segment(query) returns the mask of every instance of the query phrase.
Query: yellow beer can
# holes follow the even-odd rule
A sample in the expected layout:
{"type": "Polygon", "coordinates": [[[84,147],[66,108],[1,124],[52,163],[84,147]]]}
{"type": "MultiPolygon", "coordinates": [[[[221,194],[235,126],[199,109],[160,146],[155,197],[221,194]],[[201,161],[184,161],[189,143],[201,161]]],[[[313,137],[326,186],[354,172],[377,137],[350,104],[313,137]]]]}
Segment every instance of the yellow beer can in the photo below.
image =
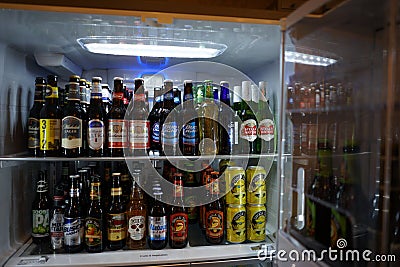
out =
{"type": "Polygon", "coordinates": [[[226,209],[226,221],[227,241],[231,243],[241,243],[245,241],[246,239],[246,209],[244,205],[228,205],[226,209]]]}
{"type": "Polygon", "coordinates": [[[265,180],[266,176],[266,172],[264,168],[260,166],[249,166],[246,171],[247,189],[247,204],[266,204],[266,184],[265,180]]]}
{"type": "Polygon", "coordinates": [[[266,209],[265,205],[247,205],[246,211],[247,211],[246,229],[247,235],[247,239],[248,241],[257,242],[261,242],[265,240],[266,236],[266,220],[267,218],[266,209]]]}
{"type": "Polygon", "coordinates": [[[224,173],[225,177],[226,191],[227,192],[226,197],[226,204],[231,205],[231,204],[240,205],[246,205],[246,185],[245,172],[243,168],[238,166],[228,166],[224,173]]]}

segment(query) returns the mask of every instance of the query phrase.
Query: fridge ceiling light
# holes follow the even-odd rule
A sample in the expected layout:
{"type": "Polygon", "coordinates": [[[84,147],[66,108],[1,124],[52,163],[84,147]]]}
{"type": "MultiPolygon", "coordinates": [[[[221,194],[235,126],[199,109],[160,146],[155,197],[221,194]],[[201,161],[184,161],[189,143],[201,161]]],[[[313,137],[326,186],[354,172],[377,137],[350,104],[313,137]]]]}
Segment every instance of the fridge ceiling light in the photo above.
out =
{"type": "Polygon", "coordinates": [[[105,37],[78,38],[77,41],[83,49],[93,53],[112,55],[133,56],[160,57],[183,58],[213,58],[223,53],[227,49],[227,45],[217,43],[200,41],[173,39],[145,38],[105,37]]]}
{"type": "Polygon", "coordinates": [[[290,51],[285,51],[285,61],[288,62],[304,64],[308,65],[323,66],[328,66],[336,63],[338,61],[337,60],[330,58],[313,55],[302,53],[290,51]]]}

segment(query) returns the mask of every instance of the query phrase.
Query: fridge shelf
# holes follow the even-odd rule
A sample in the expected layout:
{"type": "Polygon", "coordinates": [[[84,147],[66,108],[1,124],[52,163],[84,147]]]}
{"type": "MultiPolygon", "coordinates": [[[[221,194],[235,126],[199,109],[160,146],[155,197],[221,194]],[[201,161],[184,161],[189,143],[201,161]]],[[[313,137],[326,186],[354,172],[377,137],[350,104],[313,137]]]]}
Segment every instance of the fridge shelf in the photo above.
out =
{"type": "Polygon", "coordinates": [[[108,266],[113,265],[124,266],[146,266],[144,265],[159,266],[168,264],[188,266],[194,263],[202,263],[206,264],[212,261],[224,262],[241,261],[259,263],[263,262],[257,256],[261,254],[263,259],[273,259],[273,252],[275,248],[274,242],[270,240],[260,243],[231,244],[227,245],[201,246],[194,247],[188,246],[183,249],[172,249],[168,248],[161,250],[153,250],[149,249],[137,250],[129,250],[107,251],[100,253],[89,253],[85,252],[74,254],[68,254],[62,253],[58,254],[52,253],[35,253],[36,245],[29,240],[26,244],[21,247],[9,261],[4,265],[8,267],[24,265],[37,266],[108,266]]]}
{"type": "Polygon", "coordinates": [[[160,160],[197,160],[230,159],[261,159],[272,159],[276,160],[277,154],[248,154],[226,155],[215,155],[193,156],[138,156],[116,157],[78,157],[74,158],[58,157],[31,157],[24,153],[16,154],[0,156],[0,162],[5,161],[24,161],[43,162],[66,161],[118,161],[131,160],[140,161],[149,160],[153,161],[160,160]]]}

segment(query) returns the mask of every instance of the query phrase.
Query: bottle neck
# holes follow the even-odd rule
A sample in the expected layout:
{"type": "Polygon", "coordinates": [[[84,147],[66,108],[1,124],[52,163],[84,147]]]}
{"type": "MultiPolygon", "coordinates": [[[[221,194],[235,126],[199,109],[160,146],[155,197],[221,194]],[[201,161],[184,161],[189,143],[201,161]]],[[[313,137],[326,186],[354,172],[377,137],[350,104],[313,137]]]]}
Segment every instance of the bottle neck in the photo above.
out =
{"type": "Polygon", "coordinates": [[[174,196],[175,200],[181,200],[183,197],[183,181],[180,179],[175,179],[174,184],[174,196]]]}
{"type": "Polygon", "coordinates": [[[100,182],[92,182],[91,184],[90,197],[91,201],[96,202],[100,202],[101,198],[101,188],[100,190],[101,185],[100,182]]]}
{"type": "Polygon", "coordinates": [[[166,93],[164,97],[163,106],[164,109],[172,110],[174,107],[174,101],[172,89],[171,91],[166,93]]]}
{"type": "Polygon", "coordinates": [[[44,103],[44,93],[46,89],[46,86],[44,85],[36,85],[35,90],[34,102],[40,103],[44,103]]]}

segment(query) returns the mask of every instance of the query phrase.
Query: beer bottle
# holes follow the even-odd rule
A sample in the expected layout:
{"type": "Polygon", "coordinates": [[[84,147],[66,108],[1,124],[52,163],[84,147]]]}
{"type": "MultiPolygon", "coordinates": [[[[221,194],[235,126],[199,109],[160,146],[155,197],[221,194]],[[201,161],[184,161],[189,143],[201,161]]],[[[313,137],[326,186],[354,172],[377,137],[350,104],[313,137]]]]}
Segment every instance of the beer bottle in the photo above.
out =
{"type": "Polygon", "coordinates": [[[157,87],[154,88],[154,93],[155,103],[149,115],[150,127],[150,154],[153,155],[160,155],[161,148],[160,131],[160,114],[162,109],[163,95],[161,91],[161,88],[157,87]]]}
{"type": "Polygon", "coordinates": [[[107,114],[108,114],[109,110],[110,112],[111,106],[111,99],[110,97],[111,93],[108,84],[103,84],[101,85],[102,89],[102,101],[107,114]]]}
{"type": "Polygon", "coordinates": [[[87,108],[86,99],[86,93],[87,81],[85,79],[81,78],[78,77],[79,81],[78,80],[79,86],[79,92],[78,90],[80,104],[82,109],[86,112],[88,107],[87,108]]]}
{"type": "Polygon", "coordinates": [[[258,92],[259,96],[259,101],[258,110],[256,116],[258,123],[257,133],[258,137],[257,142],[258,142],[257,146],[257,152],[270,153],[274,153],[274,136],[275,128],[272,114],[270,110],[267,102],[267,98],[262,94],[260,89],[258,92]]]}
{"type": "Polygon", "coordinates": [[[46,87],[46,80],[42,77],[36,77],[35,84],[35,88],[34,103],[29,113],[27,126],[28,132],[28,149],[29,155],[34,156],[40,156],[40,116],[40,112],[44,105],[44,94],[46,87]]]}
{"type": "Polygon", "coordinates": [[[169,235],[170,233],[169,240],[169,244],[171,248],[183,248],[187,246],[188,240],[188,215],[186,209],[184,208],[183,197],[184,193],[183,192],[183,181],[181,173],[176,173],[174,180],[174,197],[169,217],[170,226],[169,235]]]}
{"type": "Polygon", "coordinates": [[[162,155],[167,155],[169,156],[177,154],[179,143],[179,128],[177,118],[177,116],[172,116],[171,112],[174,108],[173,83],[171,80],[164,80],[164,86],[165,92],[162,111],[160,116],[161,134],[162,155]]]}
{"type": "Polygon", "coordinates": [[[68,253],[74,253],[82,251],[84,243],[84,212],[81,205],[79,183],[80,175],[70,175],[70,181],[69,200],[65,210],[64,221],[64,250],[68,253]]]}
{"type": "Polygon", "coordinates": [[[106,137],[107,121],[107,115],[102,100],[101,81],[102,81],[101,77],[92,77],[92,87],[90,99],[90,105],[87,111],[87,132],[88,154],[89,157],[102,157],[106,155],[107,147],[106,137]]]}
{"type": "Polygon", "coordinates": [[[236,154],[243,153],[243,145],[244,141],[240,136],[240,127],[242,122],[241,117],[241,86],[234,86],[233,107],[234,115],[232,121],[231,126],[229,126],[233,128],[232,138],[231,136],[232,144],[231,154],[236,154]]]}
{"type": "Polygon", "coordinates": [[[198,155],[199,137],[199,123],[197,113],[194,108],[193,101],[193,89],[192,91],[193,84],[191,80],[184,80],[184,88],[183,107],[181,113],[182,122],[183,126],[180,135],[180,148],[183,155],[188,156],[194,156],[198,155]]]}
{"type": "Polygon", "coordinates": [[[127,206],[127,213],[126,217],[128,230],[127,231],[127,247],[130,249],[137,249],[144,248],[146,244],[146,239],[147,211],[147,207],[143,191],[140,187],[136,182],[140,177],[140,172],[136,171],[134,174],[134,181],[132,184],[132,192],[130,196],[130,200],[127,206]]]}
{"type": "Polygon", "coordinates": [[[179,112],[181,109],[181,92],[177,87],[173,87],[174,103],[174,108],[176,108],[179,112]]]}
{"type": "Polygon", "coordinates": [[[215,244],[220,244],[223,242],[224,234],[224,209],[222,201],[219,195],[220,192],[219,187],[219,181],[213,177],[211,184],[209,186],[211,197],[212,202],[208,203],[206,207],[206,214],[205,218],[206,222],[206,239],[208,243],[215,244]]]}
{"type": "Polygon", "coordinates": [[[50,227],[50,235],[51,247],[54,251],[59,252],[63,248],[64,242],[64,230],[63,232],[64,216],[65,208],[64,197],[62,196],[55,195],[53,198],[53,206],[51,210],[50,227]]]}
{"type": "Polygon", "coordinates": [[[69,82],[69,89],[68,100],[67,104],[64,108],[61,130],[61,151],[63,156],[70,157],[78,157],[83,155],[84,153],[83,141],[86,137],[83,131],[83,125],[86,125],[86,112],[82,109],[79,96],[79,76],[74,75],[70,77],[69,82]]]}
{"type": "Polygon", "coordinates": [[[111,109],[108,114],[108,143],[109,153],[111,157],[123,157],[124,153],[123,149],[127,148],[128,142],[127,137],[128,129],[128,125],[125,119],[125,114],[126,110],[123,101],[123,78],[117,77],[114,80],[114,84],[113,101],[111,109]]]}
{"type": "Polygon", "coordinates": [[[149,114],[146,106],[146,102],[144,86],[144,80],[140,78],[136,78],[134,81],[135,85],[134,94],[134,105],[131,105],[131,109],[127,112],[129,112],[128,120],[129,118],[129,146],[132,151],[133,155],[138,155],[140,156],[147,155],[150,145],[149,133],[150,123],[148,119],[149,114]]]}
{"type": "Polygon", "coordinates": [[[211,80],[205,80],[204,83],[204,87],[205,97],[201,105],[198,110],[199,116],[200,137],[200,141],[199,146],[200,154],[205,155],[217,155],[219,146],[219,135],[218,131],[219,107],[215,102],[213,98],[213,85],[211,80]]]}
{"type": "Polygon", "coordinates": [[[107,215],[108,235],[108,248],[112,250],[117,250],[121,249],[125,246],[126,242],[126,219],[125,206],[123,205],[122,198],[121,177],[121,173],[112,173],[112,183],[110,197],[110,202],[107,215]]]}
{"type": "Polygon", "coordinates": [[[40,246],[45,246],[49,244],[50,239],[49,235],[50,231],[49,225],[50,207],[51,205],[48,193],[48,185],[45,173],[39,170],[39,175],[37,183],[36,191],[36,195],[34,201],[32,205],[32,239],[34,243],[40,246]]]}
{"type": "Polygon", "coordinates": [[[229,83],[225,81],[221,81],[220,85],[221,89],[220,94],[220,107],[219,114],[220,112],[219,123],[220,121],[219,130],[219,134],[220,140],[219,144],[220,146],[219,150],[219,154],[230,155],[235,141],[231,138],[234,138],[234,123],[233,119],[234,115],[230,107],[230,102],[229,83]]]}
{"type": "Polygon", "coordinates": [[[85,211],[86,213],[88,205],[90,201],[90,194],[89,189],[90,191],[90,186],[89,173],[87,169],[83,169],[83,168],[79,170],[78,169],[79,179],[79,188],[80,194],[79,196],[80,200],[80,204],[84,213],[85,211]]]}
{"type": "Polygon", "coordinates": [[[242,123],[240,127],[240,138],[244,140],[244,153],[253,154],[257,154],[257,141],[256,143],[257,135],[257,123],[255,114],[251,108],[250,103],[252,98],[251,85],[251,81],[242,81],[242,92],[241,113],[241,117],[242,123]]]}
{"type": "Polygon", "coordinates": [[[90,203],[87,212],[87,216],[85,220],[85,246],[87,252],[102,252],[105,247],[105,238],[104,240],[105,232],[105,219],[101,203],[101,179],[99,175],[91,175],[90,198],[90,203]]]}
{"type": "Polygon", "coordinates": [[[195,194],[191,193],[191,187],[197,187],[198,185],[198,179],[197,179],[199,172],[193,172],[194,168],[194,164],[189,162],[185,163],[184,180],[184,186],[185,186],[184,190],[188,190],[184,192],[185,200],[185,202],[188,206],[187,210],[188,214],[189,224],[193,224],[197,222],[199,216],[198,212],[199,213],[197,205],[197,197],[195,194]]]}
{"type": "Polygon", "coordinates": [[[46,78],[48,79],[45,96],[45,103],[40,112],[40,149],[44,157],[51,156],[58,156],[60,148],[61,142],[61,134],[60,136],[61,128],[61,120],[62,114],[59,108],[58,103],[58,95],[57,76],[50,75],[46,78]]]}
{"type": "Polygon", "coordinates": [[[166,247],[168,240],[168,225],[166,209],[164,205],[161,201],[162,194],[161,190],[154,190],[157,188],[153,188],[153,192],[154,202],[149,211],[148,218],[148,244],[151,249],[162,249],[166,247]]]}
{"type": "Polygon", "coordinates": [[[132,185],[132,177],[127,165],[126,162],[122,161],[120,162],[118,162],[117,167],[118,165],[118,169],[121,173],[121,177],[122,197],[122,201],[124,205],[128,205],[127,204],[129,201],[131,193],[132,185]]]}

